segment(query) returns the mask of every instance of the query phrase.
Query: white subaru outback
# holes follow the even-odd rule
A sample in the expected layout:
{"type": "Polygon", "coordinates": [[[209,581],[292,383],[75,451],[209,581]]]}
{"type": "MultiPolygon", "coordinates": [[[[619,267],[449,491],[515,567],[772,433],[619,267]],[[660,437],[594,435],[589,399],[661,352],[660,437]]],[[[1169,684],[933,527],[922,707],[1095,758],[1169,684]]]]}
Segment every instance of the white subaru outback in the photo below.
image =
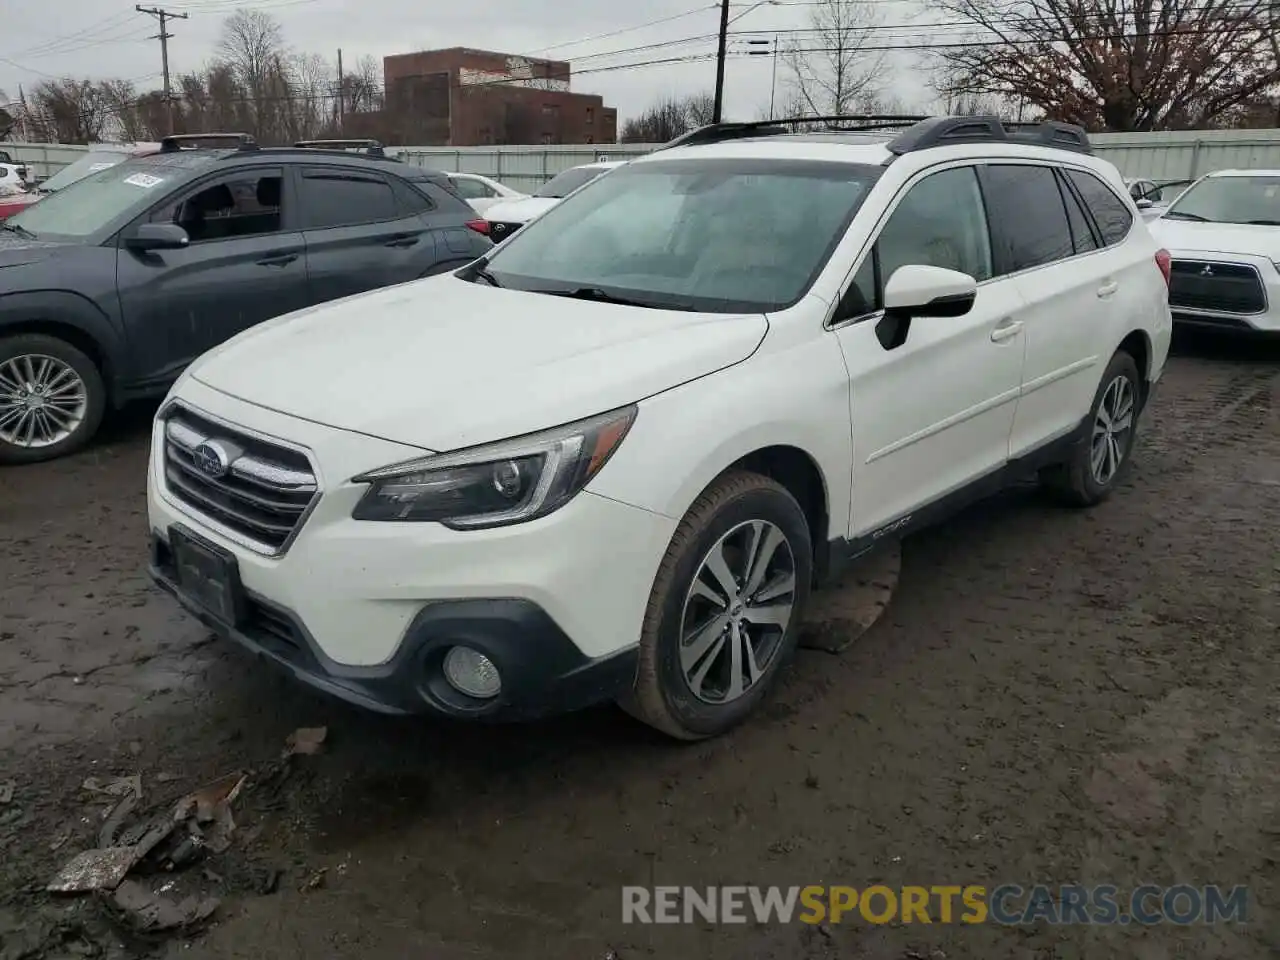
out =
{"type": "Polygon", "coordinates": [[[319,688],[373,709],[491,719],[528,717],[612,699],[673,737],[693,739],[725,732],[758,705],[794,649],[807,596],[846,561],[1030,470],[1075,505],[1101,502],[1124,476],[1140,414],[1164,366],[1171,334],[1167,256],[1150,237],[1114,167],[1092,156],[1083,130],[1058,124],[1008,129],[992,118],[936,118],[897,129],[796,134],[774,125],[725,124],[700,130],[579,190],[488,255],[459,271],[286,315],[226,343],[192,364],[156,415],[148,484],[153,576],[205,623],[319,688]]]}

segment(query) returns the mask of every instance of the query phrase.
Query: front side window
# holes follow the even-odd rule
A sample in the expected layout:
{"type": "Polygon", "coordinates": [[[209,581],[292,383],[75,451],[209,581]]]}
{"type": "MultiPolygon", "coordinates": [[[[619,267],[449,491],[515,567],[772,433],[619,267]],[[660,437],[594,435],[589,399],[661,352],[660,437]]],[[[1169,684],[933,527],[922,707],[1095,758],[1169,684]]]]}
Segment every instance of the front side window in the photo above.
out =
{"type": "Polygon", "coordinates": [[[306,171],[301,181],[300,207],[305,212],[309,228],[318,229],[373,223],[397,219],[402,215],[391,185],[381,178],[338,171],[306,171]]]}
{"type": "Polygon", "coordinates": [[[967,166],[930,175],[913,186],[894,210],[876,242],[882,282],[886,282],[899,267],[910,264],[938,266],[968,274],[979,281],[990,279],[993,273],[991,249],[982,197],[974,170],[967,166]]]}
{"type": "Polygon", "coordinates": [[[192,244],[275,233],[280,231],[282,212],[282,172],[276,169],[247,171],[203,185],[195,192],[158,208],[149,218],[153,222],[174,222],[186,231],[192,244]]]}
{"type": "Polygon", "coordinates": [[[1191,187],[1177,198],[1163,216],[1167,219],[1274,226],[1280,225],[1280,176],[1259,174],[1253,175],[1207,177],[1191,187]]]}
{"type": "Polygon", "coordinates": [[[1099,228],[1105,245],[1109,246],[1120,242],[1128,235],[1133,219],[1129,209],[1113,191],[1092,174],[1076,170],[1066,170],[1065,174],[1079,193],[1099,228]]]}
{"type": "Polygon", "coordinates": [[[990,211],[998,274],[1010,273],[1045,265],[1074,255],[1074,244],[1065,206],[1052,167],[1036,165],[995,164],[984,168],[984,194],[990,211]]]}
{"type": "Polygon", "coordinates": [[[74,242],[90,238],[129,215],[137,215],[191,178],[192,170],[217,157],[213,152],[189,151],[203,156],[185,156],[127,161],[88,175],[22,210],[7,221],[38,238],[74,242]]]}
{"type": "Polygon", "coordinates": [[[778,310],[797,302],[811,286],[883,168],[868,164],[750,159],[648,161],[617,169],[537,218],[492,253],[487,271],[503,286],[546,293],[620,299],[646,306],[728,313],[778,310]]]}

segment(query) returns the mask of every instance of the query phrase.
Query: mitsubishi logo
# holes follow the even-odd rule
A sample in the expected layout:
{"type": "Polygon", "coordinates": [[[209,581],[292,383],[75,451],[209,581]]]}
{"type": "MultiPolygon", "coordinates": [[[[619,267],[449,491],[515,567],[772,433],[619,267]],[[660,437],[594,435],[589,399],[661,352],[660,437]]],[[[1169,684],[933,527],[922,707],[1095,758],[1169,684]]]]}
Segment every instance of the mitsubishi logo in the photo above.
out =
{"type": "Polygon", "coordinates": [[[1202,277],[1210,277],[1214,276],[1213,270],[1211,264],[1205,264],[1199,274],[1202,277]]]}
{"type": "Polygon", "coordinates": [[[192,455],[194,464],[203,474],[212,479],[218,479],[224,476],[230,471],[231,457],[227,450],[216,440],[202,442],[193,450],[192,455]]]}

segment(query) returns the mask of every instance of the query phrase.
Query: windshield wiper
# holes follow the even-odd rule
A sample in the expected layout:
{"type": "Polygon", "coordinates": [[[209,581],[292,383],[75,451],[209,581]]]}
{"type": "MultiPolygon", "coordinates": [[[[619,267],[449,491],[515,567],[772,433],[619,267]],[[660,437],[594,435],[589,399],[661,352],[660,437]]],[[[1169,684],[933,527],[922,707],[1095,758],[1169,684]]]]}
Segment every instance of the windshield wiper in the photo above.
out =
{"type": "Polygon", "coordinates": [[[36,235],[26,228],[18,224],[6,221],[0,224],[0,228],[7,230],[29,239],[37,239],[36,235]]]}
{"type": "Polygon", "coordinates": [[[1258,219],[1246,221],[1247,224],[1252,225],[1257,225],[1280,226],[1280,220],[1268,219],[1258,219]]]}
{"type": "Polygon", "coordinates": [[[1164,213],[1163,217],[1167,219],[1182,219],[1199,222],[1212,222],[1207,218],[1197,214],[1178,211],[1172,211],[1164,213]]]}
{"type": "Polygon", "coordinates": [[[501,288],[502,284],[488,271],[489,259],[486,257],[481,257],[465,268],[468,274],[468,278],[472,283],[477,279],[483,280],[495,288],[501,288]]]}
{"type": "Polygon", "coordinates": [[[569,290],[541,290],[537,292],[549,295],[597,302],[644,307],[653,307],[655,304],[614,296],[599,288],[589,287],[582,287],[569,290]]]}

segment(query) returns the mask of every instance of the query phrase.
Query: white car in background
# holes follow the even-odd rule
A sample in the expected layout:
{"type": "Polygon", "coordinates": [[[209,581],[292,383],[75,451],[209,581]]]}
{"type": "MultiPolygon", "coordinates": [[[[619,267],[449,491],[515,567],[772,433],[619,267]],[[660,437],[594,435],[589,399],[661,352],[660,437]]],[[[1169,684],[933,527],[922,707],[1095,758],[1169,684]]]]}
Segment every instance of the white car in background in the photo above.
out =
{"type": "Polygon", "coordinates": [[[1221,170],[1206,175],[1182,193],[1160,216],[1147,224],[1155,237],[1171,254],[1170,304],[1175,322],[1247,331],[1280,333],[1280,170],[1221,170]]]}
{"type": "Polygon", "coordinates": [[[489,234],[494,243],[501,242],[535,217],[540,215],[553,207],[572,192],[612,169],[622,166],[627,161],[602,161],[571,168],[555,176],[532,195],[521,200],[497,203],[490,207],[484,216],[490,225],[489,234]]]}
{"type": "Polygon", "coordinates": [[[477,174],[457,172],[449,172],[447,176],[460,196],[479,214],[483,216],[490,207],[500,202],[526,199],[529,195],[513,189],[493,179],[477,174]]]}

